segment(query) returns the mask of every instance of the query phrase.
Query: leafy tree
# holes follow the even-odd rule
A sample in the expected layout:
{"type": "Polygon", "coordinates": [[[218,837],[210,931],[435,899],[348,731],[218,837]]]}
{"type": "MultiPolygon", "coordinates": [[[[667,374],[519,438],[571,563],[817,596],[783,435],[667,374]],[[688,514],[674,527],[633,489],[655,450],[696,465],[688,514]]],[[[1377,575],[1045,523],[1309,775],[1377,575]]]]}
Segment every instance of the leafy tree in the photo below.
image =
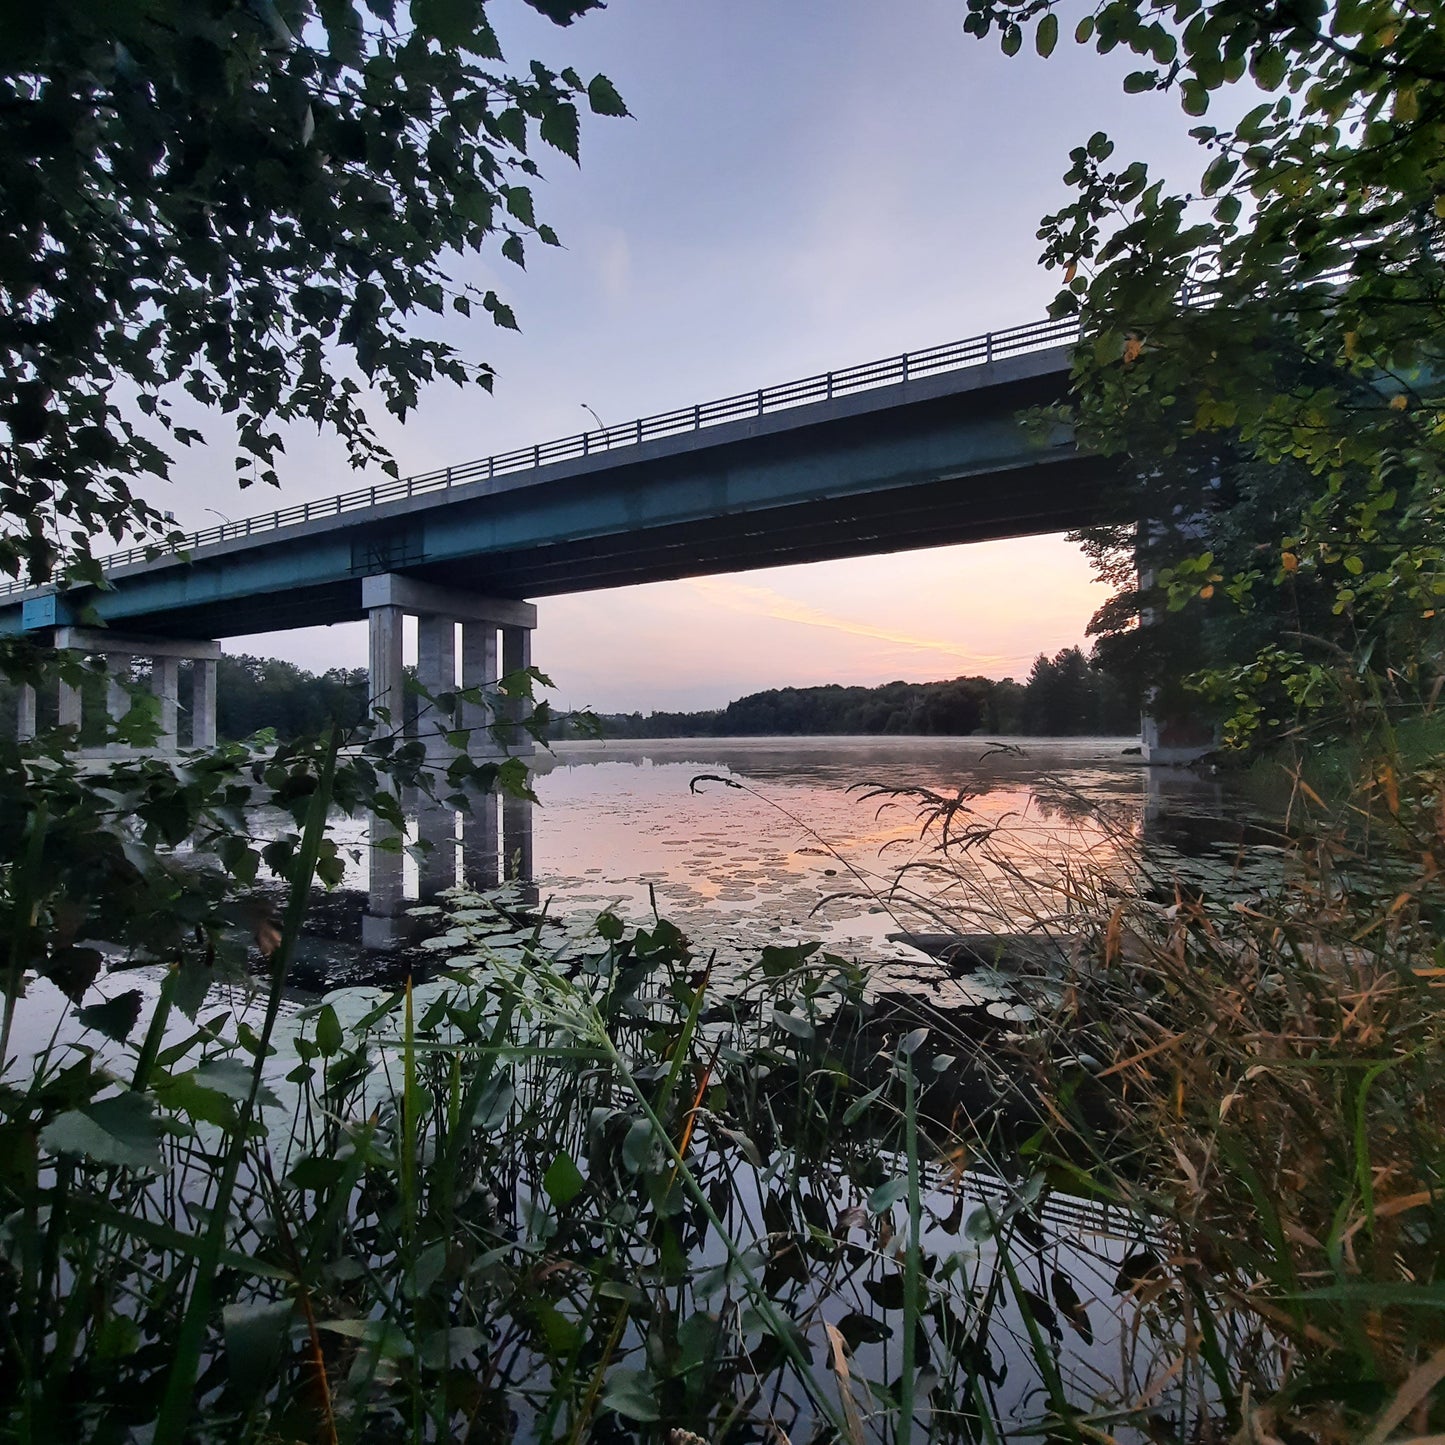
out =
{"type": "MultiPolygon", "coordinates": [[[[1051,53],[1067,20],[1078,44],[1133,51],[1142,64],[1124,80],[1126,92],[1170,91],[1199,123],[1192,131],[1204,154],[1196,188],[1175,192],[1138,162],[1117,162],[1111,139],[1098,133],[1071,153],[1072,202],[1042,222],[1043,260],[1064,277],[1054,313],[1081,316],[1087,343],[1077,351],[1070,417],[1084,445],[1131,458],[1140,503],[1158,526],[1141,538],[1161,592],[1134,604],[1263,612],[1269,640],[1236,632],[1209,684],[1235,701],[1271,688],[1305,709],[1427,698],[1441,671],[1437,602],[1445,592],[1441,539],[1445,414],[1438,343],[1445,317],[1445,11],[1439,3],[1301,0],[1278,6],[1225,0],[1111,0],[1071,7],[1058,0],[969,0],[965,28],[1016,53],[1030,28],[1039,53],[1051,53]],[[1207,121],[1218,91],[1252,83],[1262,97],[1236,124],[1207,121]],[[1250,529],[1220,521],[1231,475],[1251,498],[1250,529]],[[1287,621],[1302,608],[1330,621],[1323,633],[1287,621]]],[[[1117,570],[1134,538],[1119,532],[1092,539],[1117,570]]],[[[1117,634],[1129,615],[1127,602],[1102,627],[1117,634]]],[[[1245,733],[1261,718],[1246,708],[1236,720],[1245,733]]],[[[1205,619],[1218,636],[1234,625],[1205,619]]]]}
{"type": "MultiPolygon", "coordinates": [[[[490,387],[492,370],[415,328],[426,315],[483,313],[502,327],[516,322],[497,293],[452,280],[457,258],[491,248],[521,266],[530,240],[556,245],[556,233],[536,216],[531,186],[537,141],[577,158],[580,105],[607,116],[626,112],[607,77],[506,67],[483,0],[292,0],[52,0],[5,7],[0,69],[0,481],[0,570],[47,580],[64,558],[71,578],[96,580],[88,549],[96,534],[166,533],[168,523],[136,489],[168,474],[168,446],[202,439],[170,409],[179,393],[232,418],[239,483],[276,482],[282,424],[304,420],[335,431],[355,464],[392,466],[366,422],[363,382],[400,418],[414,406],[420,385],[435,378],[490,387]]],[[[602,0],[525,0],[562,25],[602,0]]]]}
{"type": "Polygon", "coordinates": [[[973,677],[926,683],[892,682],[875,687],[828,685],[819,687],[771,689],[737,699],[722,709],[699,712],[614,715],[601,719],[607,734],[626,737],[704,736],[889,735],[969,736],[975,734],[1031,734],[1078,735],[1134,732],[1138,724],[1137,696],[1085,657],[1078,647],[1036,659],[1027,688],[1012,681],[973,677]]]}
{"type": "Polygon", "coordinates": [[[289,742],[322,733],[334,724],[351,733],[366,720],[368,695],[368,675],[366,669],[330,669],[319,676],[283,660],[237,655],[220,658],[217,680],[217,721],[220,738],[240,741],[264,729],[273,729],[280,741],[289,742]]]}

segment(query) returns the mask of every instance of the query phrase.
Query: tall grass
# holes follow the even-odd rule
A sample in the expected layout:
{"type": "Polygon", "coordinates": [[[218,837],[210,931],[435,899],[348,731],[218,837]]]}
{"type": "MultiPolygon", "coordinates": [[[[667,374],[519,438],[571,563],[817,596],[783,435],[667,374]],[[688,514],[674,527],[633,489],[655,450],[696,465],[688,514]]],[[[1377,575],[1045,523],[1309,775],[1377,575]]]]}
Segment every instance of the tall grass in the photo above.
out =
{"type": "Polygon", "coordinates": [[[27,1076],[0,1081],[5,1222],[0,1239],[0,1396],[8,1439],[391,1442],[778,1439],[1394,1441],[1440,1433],[1445,1346],[1439,1266],[1442,1147],[1438,789],[1430,773],[1375,770],[1346,828],[1316,826],[1287,863],[1222,897],[1161,874],[1125,835],[1062,870],[970,818],[968,799],[911,792],[925,850],[883,901],[997,930],[972,956],[995,956],[1032,1012],[1027,1025],[871,991],[864,970],[810,942],[776,944],[724,987],[667,920],[601,917],[561,953],[510,892],[450,895],[435,976],[392,993],[347,989],[297,1012],[283,1006],[286,971],[324,818],[324,779],[302,838],[293,900],[259,1013],[184,1020],[170,974],[146,1029],[124,1008],[82,1012],[87,1042],[43,1050],[27,1076]]]}

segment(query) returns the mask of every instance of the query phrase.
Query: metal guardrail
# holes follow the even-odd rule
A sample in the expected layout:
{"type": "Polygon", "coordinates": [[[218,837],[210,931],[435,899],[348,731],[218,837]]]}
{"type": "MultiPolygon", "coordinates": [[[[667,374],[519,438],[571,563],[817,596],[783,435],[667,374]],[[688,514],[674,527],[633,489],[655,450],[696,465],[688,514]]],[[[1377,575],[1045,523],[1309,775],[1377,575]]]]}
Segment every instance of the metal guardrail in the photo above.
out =
{"type": "MultiPolygon", "coordinates": [[[[637,445],[658,438],[685,433],[950,371],[986,365],[1002,357],[1037,351],[1077,340],[1080,323],[1077,317],[1036,322],[814,376],[506,452],[461,465],[423,473],[199,530],[174,543],[141,545],[99,558],[101,568],[110,569],[189,552],[197,548],[265,533],[523,471],[637,445]]],[[[0,597],[36,589],[35,584],[15,580],[0,587],[0,597]]]]}

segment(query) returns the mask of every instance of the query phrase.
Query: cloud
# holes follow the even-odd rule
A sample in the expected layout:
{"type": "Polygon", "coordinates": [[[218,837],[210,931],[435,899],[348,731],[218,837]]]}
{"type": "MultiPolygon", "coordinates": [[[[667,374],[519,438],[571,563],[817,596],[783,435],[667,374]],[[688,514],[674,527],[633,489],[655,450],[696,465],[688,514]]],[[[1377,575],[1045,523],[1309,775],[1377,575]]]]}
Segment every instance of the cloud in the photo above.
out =
{"type": "Polygon", "coordinates": [[[788,597],[768,587],[720,577],[691,579],[688,585],[711,603],[734,613],[813,627],[883,642],[895,646],[951,658],[974,667],[989,669],[1018,659],[1007,654],[982,653],[953,642],[918,636],[888,628],[875,626],[838,615],[788,597]]]}

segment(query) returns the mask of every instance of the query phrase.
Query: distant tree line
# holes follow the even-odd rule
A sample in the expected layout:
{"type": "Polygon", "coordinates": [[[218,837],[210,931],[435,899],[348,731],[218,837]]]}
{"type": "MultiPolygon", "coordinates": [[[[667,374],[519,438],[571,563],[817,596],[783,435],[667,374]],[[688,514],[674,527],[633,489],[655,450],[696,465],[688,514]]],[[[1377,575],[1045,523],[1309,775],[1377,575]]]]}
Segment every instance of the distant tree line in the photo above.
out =
{"type": "MultiPolygon", "coordinates": [[[[217,732],[221,740],[240,740],[266,728],[274,729],[281,742],[325,731],[334,720],[349,729],[366,717],[368,686],[367,669],[332,669],[318,675],[286,661],[243,655],[222,655],[217,670],[217,732]]],[[[106,708],[106,680],[100,673],[90,673],[82,682],[82,745],[95,745],[104,739],[106,708]]],[[[0,729],[13,736],[18,714],[18,686],[13,679],[0,677],[0,729]]],[[[37,698],[37,721],[42,728],[57,725],[57,704],[52,689],[37,698]]],[[[191,667],[182,665],[179,677],[179,702],[183,717],[190,712],[192,697],[191,667]]],[[[140,660],[128,676],[133,687],[149,688],[149,664],[140,660]]],[[[416,700],[408,698],[411,711],[416,700]]]]}
{"type": "Polygon", "coordinates": [[[326,731],[334,721],[347,730],[363,722],[367,713],[368,670],[332,668],[318,675],[286,661],[243,655],[222,656],[217,673],[217,730],[221,739],[240,740],[264,729],[273,729],[282,742],[326,731]]]}
{"type": "MultiPolygon", "coordinates": [[[[784,735],[1119,735],[1138,730],[1138,694],[1096,665],[1077,647],[1037,657],[1025,682],[972,677],[925,683],[892,682],[873,687],[835,685],[772,689],[744,696],[716,710],[603,715],[603,736],[622,738],[784,735]]],[[[218,735],[236,741],[271,728],[282,742],[323,731],[335,722],[348,729],[365,720],[368,688],[367,669],[331,669],[318,675],[287,661],[244,655],[226,655],[220,659],[217,679],[218,735]]],[[[98,742],[104,724],[104,680],[97,676],[86,679],[84,742],[98,742]]],[[[15,685],[0,679],[0,714],[13,729],[16,705],[15,685]]],[[[41,699],[41,726],[55,722],[54,700],[41,699]]],[[[189,677],[183,668],[180,705],[189,708],[189,677]]],[[[566,718],[557,720],[556,736],[568,735],[566,718]]],[[[415,715],[417,699],[407,696],[407,716],[415,715]]],[[[136,670],[135,682],[144,686],[144,668],[136,670]]]]}
{"type": "Polygon", "coordinates": [[[832,685],[762,690],[710,711],[611,714],[602,716],[604,736],[621,737],[804,735],[1000,735],[1069,736],[1133,734],[1139,727],[1139,696],[1091,662],[1078,647],[1036,657],[1025,683],[972,676],[927,683],[892,682],[874,687],[832,685]]]}

